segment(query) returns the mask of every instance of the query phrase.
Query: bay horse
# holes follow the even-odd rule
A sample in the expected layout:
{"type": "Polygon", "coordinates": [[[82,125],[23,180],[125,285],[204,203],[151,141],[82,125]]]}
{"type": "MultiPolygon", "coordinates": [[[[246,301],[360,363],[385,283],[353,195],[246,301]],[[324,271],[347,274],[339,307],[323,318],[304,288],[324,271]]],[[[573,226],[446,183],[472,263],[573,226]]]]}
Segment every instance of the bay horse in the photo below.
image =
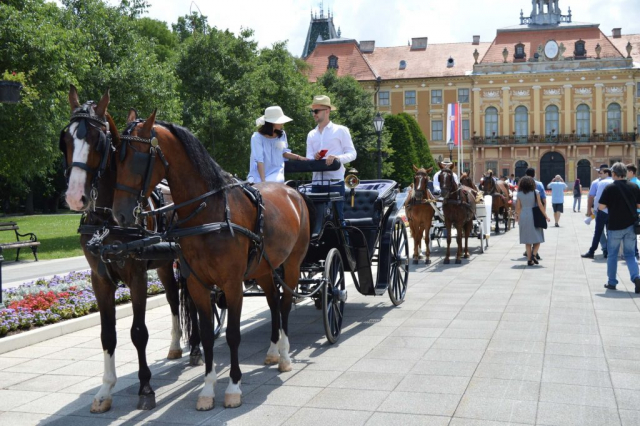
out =
{"type": "Polygon", "coordinates": [[[414,245],[413,264],[419,264],[421,244],[424,235],[426,245],[425,256],[425,264],[430,264],[430,254],[429,235],[435,211],[431,202],[435,201],[428,188],[429,177],[433,167],[428,169],[422,168],[418,168],[412,164],[415,173],[414,177],[414,181],[405,204],[405,211],[408,219],[412,237],[414,241],[414,245]]]}
{"type": "MultiPolygon", "coordinates": [[[[111,214],[116,176],[114,166],[112,142],[119,143],[119,134],[112,118],[107,111],[110,98],[108,89],[97,104],[91,101],[80,104],[76,88],[72,84],[69,93],[71,112],[70,123],[61,131],[59,147],[64,156],[65,173],[68,178],[68,187],[64,196],[71,210],[85,212],[80,227],[82,249],[91,269],[91,283],[98,305],[101,321],[101,338],[104,355],[104,372],[102,386],[95,396],[90,409],[93,414],[107,412],[112,406],[112,390],[117,381],[115,365],[116,331],[115,293],[118,279],[122,281],[130,288],[133,311],[133,322],[131,328],[131,339],[138,353],[140,383],[138,409],[148,410],[155,407],[155,394],[150,384],[151,374],[146,358],[146,347],[149,335],[145,322],[145,312],[147,296],[147,269],[157,269],[158,275],[165,289],[172,316],[171,342],[167,359],[179,359],[182,355],[181,340],[179,287],[174,275],[172,260],[154,261],[142,261],[129,258],[121,262],[105,263],[86,247],[93,233],[106,225],[113,228],[116,224],[111,214]]],[[[131,236],[113,231],[104,239],[105,243],[131,240],[131,236]]],[[[190,327],[194,331],[191,337],[199,355],[199,338],[196,333],[198,327],[190,327]]]]}
{"type": "Polygon", "coordinates": [[[504,222],[505,232],[509,230],[510,226],[509,221],[509,211],[513,208],[512,201],[512,196],[508,184],[500,180],[496,181],[492,172],[490,172],[484,176],[483,184],[484,196],[492,196],[492,212],[495,216],[496,225],[495,226],[495,233],[499,234],[500,215],[502,215],[504,222]]]}
{"type": "Polygon", "coordinates": [[[468,248],[468,239],[472,230],[476,204],[475,198],[470,188],[457,184],[453,175],[453,164],[447,165],[438,162],[441,172],[438,178],[443,199],[443,211],[447,233],[447,246],[444,264],[450,264],[451,229],[454,225],[457,231],[456,239],[458,248],[455,263],[460,265],[461,261],[461,257],[467,258],[470,256],[468,248]],[[464,255],[463,257],[462,243],[463,231],[465,240],[464,255]]]}
{"type": "Polygon", "coordinates": [[[239,364],[240,324],[243,299],[243,281],[254,279],[265,293],[272,315],[271,343],[265,359],[266,364],[277,364],[280,372],[292,370],[289,353],[288,322],[293,296],[291,290],[280,293],[274,282],[274,268],[282,267],[284,284],[291,289],[297,287],[301,265],[309,246],[313,205],[295,189],[279,183],[266,182],[251,186],[234,178],[216,163],[198,139],[188,130],[178,125],[157,121],[155,110],[147,120],[138,122],[130,112],[128,127],[117,146],[117,186],[113,207],[114,218],[122,226],[133,226],[139,221],[140,202],[161,179],[166,178],[171,188],[176,210],[182,222],[172,235],[179,239],[185,266],[190,272],[187,278],[188,289],[197,307],[205,361],[204,387],[199,394],[196,406],[197,411],[214,409],[214,387],[216,380],[213,358],[210,293],[214,290],[223,291],[228,311],[226,337],[230,352],[230,380],[225,392],[224,407],[239,407],[242,402],[241,379],[242,375],[239,364]]]}

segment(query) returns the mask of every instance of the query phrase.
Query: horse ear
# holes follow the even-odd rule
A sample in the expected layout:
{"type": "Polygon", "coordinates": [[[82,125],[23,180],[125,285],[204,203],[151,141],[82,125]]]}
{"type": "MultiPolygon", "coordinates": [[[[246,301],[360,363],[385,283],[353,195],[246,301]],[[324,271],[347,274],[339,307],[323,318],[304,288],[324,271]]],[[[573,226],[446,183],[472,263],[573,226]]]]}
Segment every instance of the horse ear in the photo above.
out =
{"type": "Polygon", "coordinates": [[[80,107],[77,90],[75,86],[72,84],[70,84],[69,99],[70,106],[71,110],[72,111],[80,107]]]}
{"type": "Polygon", "coordinates": [[[427,174],[431,174],[431,173],[433,169],[433,167],[432,167],[428,169],[427,170],[427,174]]]}
{"type": "Polygon", "coordinates": [[[451,165],[450,163],[449,169],[452,170],[455,168],[456,164],[457,163],[452,163],[451,165]]]}
{"type": "Polygon", "coordinates": [[[157,109],[154,109],[154,110],[150,116],[148,117],[143,126],[142,131],[144,135],[151,135],[151,132],[155,124],[155,121],[157,109]]]}
{"type": "Polygon", "coordinates": [[[439,162],[437,163],[441,171],[442,170],[445,168],[445,167],[443,163],[441,162],[439,162]]]}
{"type": "Polygon", "coordinates": [[[108,87],[99,102],[96,109],[96,114],[100,117],[104,117],[108,107],[110,100],[109,89],[108,87]]]}
{"type": "Polygon", "coordinates": [[[414,171],[415,172],[417,173],[419,169],[420,168],[418,168],[414,165],[412,163],[412,167],[414,171]]]}
{"type": "Polygon", "coordinates": [[[132,108],[130,108],[130,109],[127,116],[127,124],[131,123],[137,120],[138,118],[138,114],[136,109],[132,108]]]}

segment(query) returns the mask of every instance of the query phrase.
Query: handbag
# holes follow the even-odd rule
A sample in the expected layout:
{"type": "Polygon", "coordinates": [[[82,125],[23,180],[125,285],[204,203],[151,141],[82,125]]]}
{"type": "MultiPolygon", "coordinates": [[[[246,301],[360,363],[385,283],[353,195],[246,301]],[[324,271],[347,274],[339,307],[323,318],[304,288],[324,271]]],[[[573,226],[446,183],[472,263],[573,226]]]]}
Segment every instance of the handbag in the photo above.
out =
{"type": "Polygon", "coordinates": [[[547,229],[547,222],[544,215],[538,205],[538,199],[539,195],[534,192],[536,201],[536,205],[532,208],[534,227],[538,228],[547,229]]]}
{"type": "Polygon", "coordinates": [[[634,226],[634,232],[636,235],[640,235],[640,216],[638,216],[637,210],[631,202],[622,187],[625,187],[625,185],[621,185],[621,191],[623,198],[624,199],[632,214],[632,215],[635,219],[633,226],[634,226]]]}

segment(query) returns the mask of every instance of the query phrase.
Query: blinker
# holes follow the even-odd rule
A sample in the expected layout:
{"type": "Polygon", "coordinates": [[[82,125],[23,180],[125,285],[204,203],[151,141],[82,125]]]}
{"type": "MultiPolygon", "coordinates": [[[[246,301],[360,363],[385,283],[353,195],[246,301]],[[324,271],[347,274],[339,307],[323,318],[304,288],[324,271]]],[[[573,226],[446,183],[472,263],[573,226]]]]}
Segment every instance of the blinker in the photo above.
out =
{"type": "Polygon", "coordinates": [[[85,139],[87,132],[87,125],[86,120],[79,120],[79,121],[76,132],[76,138],[81,139],[85,139]]]}

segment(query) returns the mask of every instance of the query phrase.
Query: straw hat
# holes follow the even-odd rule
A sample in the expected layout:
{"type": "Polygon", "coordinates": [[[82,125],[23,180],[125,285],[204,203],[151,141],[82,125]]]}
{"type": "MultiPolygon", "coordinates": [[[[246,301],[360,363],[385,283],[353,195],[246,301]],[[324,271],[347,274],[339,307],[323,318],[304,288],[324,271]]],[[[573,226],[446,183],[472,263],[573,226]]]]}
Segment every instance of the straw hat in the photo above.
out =
{"type": "Polygon", "coordinates": [[[314,96],[312,104],[309,107],[311,108],[316,105],[329,107],[332,111],[337,109],[336,107],[331,104],[331,101],[329,97],[324,95],[317,95],[319,96],[314,96]]]}
{"type": "Polygon", "coordinates": [[[265,114],[261,117],[256,120],[256,126],[262,126],[267,122],[275,124],[283,124],[292,121],[292,119],[286,116],[282,111],[281,107],[277,106],[272,106],[265,109],[265,114]]]}

